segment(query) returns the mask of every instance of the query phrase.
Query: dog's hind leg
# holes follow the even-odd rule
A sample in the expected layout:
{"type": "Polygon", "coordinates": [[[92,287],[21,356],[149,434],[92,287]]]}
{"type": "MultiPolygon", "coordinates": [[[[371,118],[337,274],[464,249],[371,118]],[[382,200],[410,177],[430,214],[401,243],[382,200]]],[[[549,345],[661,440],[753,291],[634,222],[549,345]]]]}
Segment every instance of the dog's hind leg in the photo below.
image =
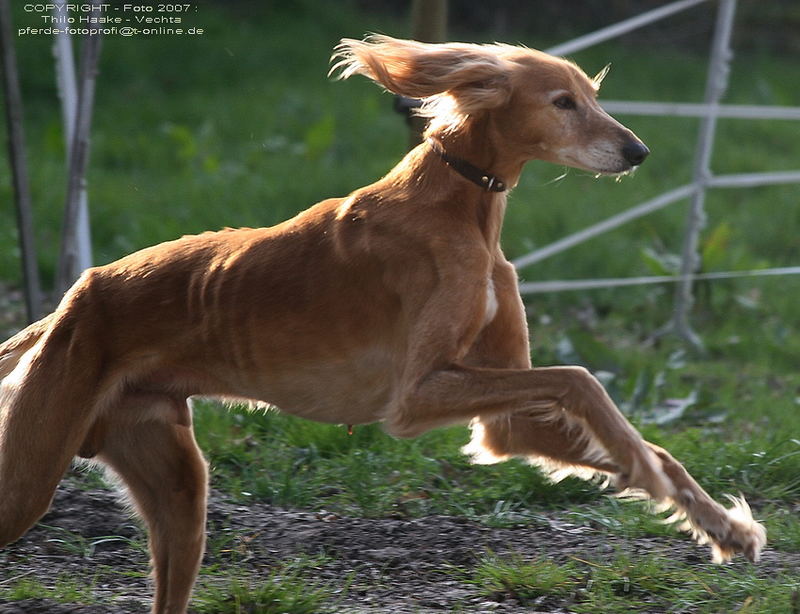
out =
{"type": "Polygon", "coordinates": [[[190,409],[185,399],[154,393],[127,394],[120,406],[115,406],[109,415],[113,421],[105,426],[97,458],[110,466],[126,484],[136,509],[148,525],[155,585],[154,614],[181,614],[185,612],[204,550],[207,483],[207,466],[194,440],[190,409]]]}

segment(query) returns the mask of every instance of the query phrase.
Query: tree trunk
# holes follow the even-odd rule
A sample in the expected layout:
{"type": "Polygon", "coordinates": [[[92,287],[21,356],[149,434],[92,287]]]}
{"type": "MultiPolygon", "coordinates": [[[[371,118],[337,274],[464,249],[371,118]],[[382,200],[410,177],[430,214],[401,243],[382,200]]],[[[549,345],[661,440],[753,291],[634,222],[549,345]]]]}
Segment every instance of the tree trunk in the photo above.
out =
{"type": "Polygon", "coordinates": [[[19,84],[11,23],[11,13],[9,0],[0,0],[0,51],[2,55],[6,116],[8,128],[8,141],[20,246],[22,257],[23,280],[25,288],[26,313],[29,323],[41,317],[42,303],[36,252],[34,240],[30,192],[24,142],[22,99],[19,84]]]}
{"type": "MultiPolygon", "coordinates": [[[[86,36],[81,49],[78,104],[69,158],[69,170],[67,191],[56,290],[59,295],[65,292],[81,272],[78,266],[79,254],[77,237],[79,224],[81,193],[85,188],[89,151],[91,121],[94,99],[95,85],[101,42],[101,34],[95,30],[86,36]]],[[[93,4],[98,4],[98,0],[93,0],[93,4]]]]}

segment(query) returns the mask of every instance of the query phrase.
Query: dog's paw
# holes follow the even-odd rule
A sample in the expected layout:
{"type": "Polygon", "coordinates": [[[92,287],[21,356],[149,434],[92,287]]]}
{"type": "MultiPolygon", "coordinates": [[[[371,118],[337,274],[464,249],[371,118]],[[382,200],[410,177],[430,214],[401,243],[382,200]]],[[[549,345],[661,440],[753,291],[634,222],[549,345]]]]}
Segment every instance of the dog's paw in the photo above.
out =
{"type": "Polygon", "coordinates": [[[728,561],[737,553],[741,553],[752,562],[758,562],[762,550],[766,543],[766,529],[753,518],[751,510],[744,498],[727,495],[733,506],[725,511],[725,518],[718,530],[704,530],[712,547],[713,559],[715,563],[722,563],[728,561]]]}
{"type": "Polygon", "coordinates": [[[729,561],[739,552],[752,562],[757,562],[766,543],[766,529],[753,518],[751,510],[744,498],[725,495],[734,504],[729,510],[710,500],[701,509],[696,507],[690,511],[678,504],[678,511],[666,522],[685,521],[681,528],[692,532],[696,541],[701,544],[711,544],[713,563],[723,563],[729,561]]]}

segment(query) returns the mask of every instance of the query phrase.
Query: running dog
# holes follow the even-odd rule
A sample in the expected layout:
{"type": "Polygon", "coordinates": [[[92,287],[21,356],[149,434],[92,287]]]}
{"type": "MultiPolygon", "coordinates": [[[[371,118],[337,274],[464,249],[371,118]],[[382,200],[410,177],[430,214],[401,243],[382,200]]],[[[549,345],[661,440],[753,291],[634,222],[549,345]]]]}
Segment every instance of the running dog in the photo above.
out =
{"type": "Polygon", "coordinates": [[[643,162],[649,151],[639,138],[607,114],[595,101],[601,78],[590,79],[573,63],[534,50],[507,45],[427,44],[374,35],[362,41],[344,39],[334,52],[332,73],[342,79],[361,73],[397,95],[422,99],[421,113],[430,119],[424,140],[383,178],[344,197],[325,200],[276,227],[204,233],[161,244],[85,272],[51,315],[25,329],[0,347],[0,546],[18,539],[48,510],[54,491],[75,456],[96,459],[118,474],[148,527],[155,583],[154,614],[184,614],[204,550],[207,467],[192,435],[191,396],[259,400],[307,419],[353,425],[380,421],[391,436],[412,437],[441,426],[471,422],[472,442],[464,449],[480,463],[522,456],[553,471],[609,475],[619,489],[631,488],[684,514],[698,541],[710,542],[716,561],[726,560],[738,552],[757,561],[766,533],[740,498],[727,510],[713,500],[668,452],[642,439],[589,371],[577,366],[532,367],[527,326],[515,270],[502,253],[499,240],[508,195],[529,160],[542,160],[602,174],[626,173],[643,162]]]}

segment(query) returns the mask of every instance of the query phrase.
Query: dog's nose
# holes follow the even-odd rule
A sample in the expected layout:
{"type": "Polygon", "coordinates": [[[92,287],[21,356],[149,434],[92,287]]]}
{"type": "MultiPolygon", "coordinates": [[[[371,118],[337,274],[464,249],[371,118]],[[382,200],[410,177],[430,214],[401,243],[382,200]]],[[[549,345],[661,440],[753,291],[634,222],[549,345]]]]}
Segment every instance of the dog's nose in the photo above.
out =
{"type": "Polygon", "coordinates": [[[630,141],[624,145],[622,149],[622,154],[626,161],[633,166],[637,166],[641,164],[649,154],[650,150],[640,141],[630,141]]]}

